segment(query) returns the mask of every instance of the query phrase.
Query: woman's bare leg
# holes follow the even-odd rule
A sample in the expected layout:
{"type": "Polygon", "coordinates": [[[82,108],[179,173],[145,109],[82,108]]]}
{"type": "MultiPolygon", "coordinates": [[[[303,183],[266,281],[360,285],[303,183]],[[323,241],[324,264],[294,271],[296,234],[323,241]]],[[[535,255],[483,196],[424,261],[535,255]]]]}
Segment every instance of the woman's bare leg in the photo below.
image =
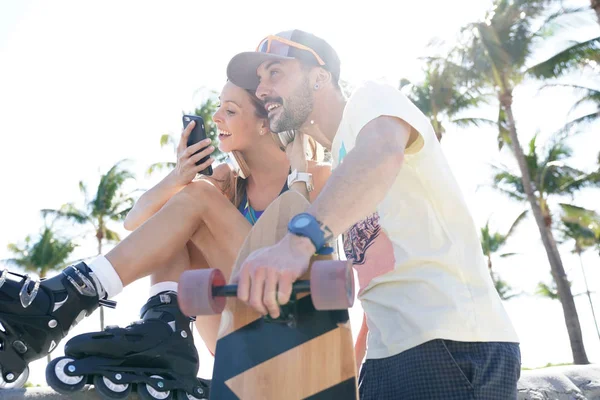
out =
{"type": "MultiPolygon", "coordinates": [[[[215,354],[216,342],[221,319],[220,313],[216,315],[208,316],[196,316],[195,326],[205,345],[213,355],[215,354]]],[[[191,243],[188,245],[190,261],[190,268],[195,269],[210,268],[202,252],[194,245],[191,243]]]]}
{"type": "Polygon", "coordinates": [[[189,247],[194,245],[188,244],[179,250],[172,259],[161,268],[153,272],[150,277],[152,286],[162,282],[178,282],[179,278],[184,271],[190,269],[190,262],[189,247]]]}
{"type": "MultiPolygon", "coordinates": [[[[251,225],[241,214],[223,195],[211,197],[210,203],[213,212],[206,213],[202,223],[191,239],[190,256],[192,269],[207,265],[211,268],[219,269],[224,274],[226,281],[229,281],[238,252],[251,229],[251,225]]],[[[196,323],[197,330],[211,353],[214,355],[221,318],[220,314],[212,316],[196,316],[196,323]]]]}
{"type": "MultiPolygon", "coordinates": [[[[106,256],[122,279],[124,285],[138,278],[126,278],[130,276],[141,277],[151,273],[151,284],[168,281],[178,282],[182,273],[188,269],[213,268],[220,269],[228,281],[239,250],[251,229],[251,225],[219,190],[209,183],[200,181],[190,184],[190,195],[196,196],[193,204],[188,196],[166,205],[155,216],[162,218],[153,217],[135,231],[130,234],[126,240],[133,237],[128,243],[122,242],[106,256]],[[183,226],[176,226],[171,223],[168,227],[163,229],[159,224],[167,214],[178,214],[174,217],[183,226]],[[186,237],[181,233],[194,231],[181,246],[169,237],[175,235],[182,240],[186,237]],[[191,217],[181,220],[180,215],[191,215],[191,217]],[[146,241],[146,235],[151,235],[151,242],[146,241]],[[178,231],[171,233],[170,228],[178,231]]],[[[214,354],[221,315],[196,317],[196,328],[209,350],[214,354]]]]}
{"type": "MultiPolygon", "coordinates": [[[[170,199],[162,209],[129,235],[109,252],[106,257],[120,277],[123,287],[136,280],[149,275],[167,265],[192,237],[195,243],[204,239],[201,234],[198,238],[194,235],[205,221],[214,221],[217,216],[230,214],[236,216],[234,226],[243,226],[246,222],[246,230],[230,230],[225,232],[217,226],[212,226],[218,237],[227,238],[228,243],[219,243],[216,248],[228,255],[236,254],[249,229],[249,223],[238,213],[230,212],[230,210],[237,211],[228,199],[210,182],[202,180],[190,184],[170,199]]],[[[224,265],[218,265],[224,272],[232,266],[224,265]]],[[[207,256],[207,261],[211,264],[211,256],[207,256]]]]}

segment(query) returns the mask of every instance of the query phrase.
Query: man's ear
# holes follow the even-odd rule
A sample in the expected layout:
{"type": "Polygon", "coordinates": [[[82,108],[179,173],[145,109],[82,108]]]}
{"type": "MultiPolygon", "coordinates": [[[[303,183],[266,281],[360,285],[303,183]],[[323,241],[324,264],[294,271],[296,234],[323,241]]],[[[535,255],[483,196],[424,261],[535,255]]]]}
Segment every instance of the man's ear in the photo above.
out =
{"type": "Polygon", "coordinates": [[[330,84],[331,80],[331,73],[323,68],[321,67],[315,67],[311,72],[312,75],[313,89],[317,91],[325,87],[330,84]]]}

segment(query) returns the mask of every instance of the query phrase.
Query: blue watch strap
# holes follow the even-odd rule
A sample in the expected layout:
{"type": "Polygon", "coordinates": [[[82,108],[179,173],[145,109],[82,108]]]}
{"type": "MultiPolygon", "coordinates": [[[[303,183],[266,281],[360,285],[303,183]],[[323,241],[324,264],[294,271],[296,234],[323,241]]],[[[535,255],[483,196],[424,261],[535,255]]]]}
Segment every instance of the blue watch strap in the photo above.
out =
{"type": "Polygon", "coordinates": [[[330,254],[334,249],[325,246],[327,240],[324,233],[321,229],[320,224],[313,215],[306,213],[302,213],[293,217],[288,224],[288,230],[292,233],[301,236],[306,237],[311,240],[316,249],[317,254],[330,254]]]}

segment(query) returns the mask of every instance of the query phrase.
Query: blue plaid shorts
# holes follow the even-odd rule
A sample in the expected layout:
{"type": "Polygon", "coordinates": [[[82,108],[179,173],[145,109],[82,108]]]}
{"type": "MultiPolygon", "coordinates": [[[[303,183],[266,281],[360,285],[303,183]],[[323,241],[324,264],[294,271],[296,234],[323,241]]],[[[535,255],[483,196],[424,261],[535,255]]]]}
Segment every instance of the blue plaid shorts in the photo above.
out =
{"type": "Polygon", "coordinates": [[[499,342],[461,342],[437,339],[422,344],[391,357],[380,359],[367,359],[363,365],[359,377],[359,392],[361,400],[491,400],[517,400],[517,383],[520,377],[521,363],[520,347],[518,343],[499,342]]]}

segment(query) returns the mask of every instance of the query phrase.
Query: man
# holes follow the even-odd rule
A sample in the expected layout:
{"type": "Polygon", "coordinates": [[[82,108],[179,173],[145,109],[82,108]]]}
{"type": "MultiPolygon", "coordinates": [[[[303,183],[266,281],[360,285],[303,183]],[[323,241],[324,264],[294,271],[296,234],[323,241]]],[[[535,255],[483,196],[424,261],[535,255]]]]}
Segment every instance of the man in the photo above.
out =
{"type": "Polygon", "coordinates": [[[292,282],[306,272],[313,253],[327,251],[329,242],[345,232],[345,250],[357,269],[360,285],[359,298],[365,312],[369,329],[367,356],[359,377],[360,399],[516,399],[516,384],[520,374],[520,354],[518,338],[489,276],[473,220],[428,120],[409,100],[393,87],[373,82],[364,83],[346,100],[339,87],[340,61],[334,49],[322,39],[299,29],[266,37],[255,51],[237,54],[228,64],[228,78],[236,85],[255,90],[269,112],[270,129],[275,133],[301,129],[332,152],[334,170],[327,184],[307,212],[296,216],[290,221],[288,234],[276,245],[254,252],[244,263],[237,278],[239,286],[238,297],[263,314],[279,315],[278,305],[289,301],[292,282]]]}

